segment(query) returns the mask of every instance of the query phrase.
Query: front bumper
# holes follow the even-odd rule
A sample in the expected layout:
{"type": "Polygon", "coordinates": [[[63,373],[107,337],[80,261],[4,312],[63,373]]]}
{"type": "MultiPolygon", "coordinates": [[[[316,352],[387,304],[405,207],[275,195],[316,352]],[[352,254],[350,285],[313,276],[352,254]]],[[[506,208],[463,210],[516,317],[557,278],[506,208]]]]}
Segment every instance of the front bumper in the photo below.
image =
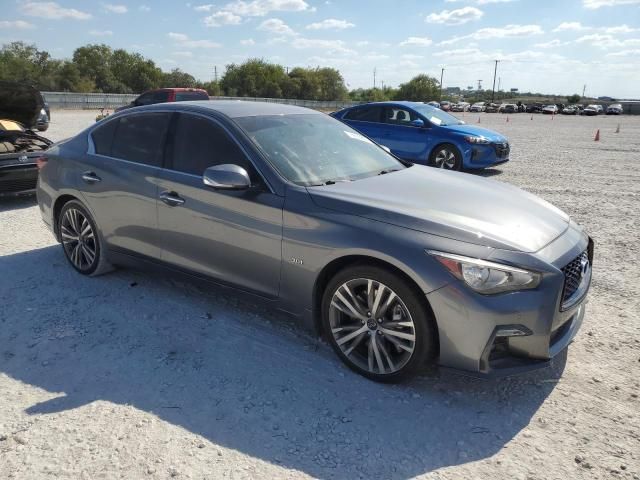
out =
{"type": "Polygon", "coordinates": [[[38,170],[35,163],[31,163],[31,159],[27,162],[3,162],[0,166],[0,197],[12,196],[30,194],[34,193],[36,187],[38,175],[38,170]]]}
{"type": "MultiPolygon", "coordinates": [[[[439,365],[483,376],[512,375],[548,366],[553,358],[565,349],[575,337],[583,322],[586,308],[586,299],[591,277],[585,278],[585,287],[580,293],[580,297],[567,308],[563,300],[564,276],[560,270],[567,262],[567,257],[576,258],[578,252],[587,249],[587,239],[583,239],[568,250],[564,248],[570,237],[576,233],[571,232],[544,249],[547,254],[562,245],[564,253],[556,257],[557,262],[551,262],[558,270],[554,273],[545,274],[541,283],[536,289],[486,296],[475,293],[462,282],[456,281],[426,295],[433,311],[438,325],[440,348],[439,365]],[[518,329],[522,334],[514,334],[518,329]]],[[[589,248],[592,255],[592,242],[588,242],[589,248]]]]}
{"type": "Polygon", "coordinates": [[[479,144],[473,145],[469,144],[463,151],[463,166],[468,169],[478,169],[498,165],[509,161],[510,151],[509,143],[504,143],[479,144]]]}

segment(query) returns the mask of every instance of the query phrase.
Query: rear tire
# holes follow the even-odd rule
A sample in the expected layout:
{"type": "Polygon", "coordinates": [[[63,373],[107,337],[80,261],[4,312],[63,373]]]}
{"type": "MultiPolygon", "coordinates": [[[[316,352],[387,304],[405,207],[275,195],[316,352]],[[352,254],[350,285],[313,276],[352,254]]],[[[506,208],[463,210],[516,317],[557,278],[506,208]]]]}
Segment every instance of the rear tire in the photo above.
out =
{"type": "Polygon", "coordinates": [[[112,265],[107,261],[102,237],[93,219],[87,209],[78,200],[72,200],[64,204],[57,219],[57,227],[65,256],[74,269],[83,275],[96,276],[113,270],[112,265]]]}
{"type": "Polygon", "coordinates": [[[434,321],[425,301],[413,286],[397,274],[376,266],[358,265],[341,271],[330,280],[323,295],[321,311],[323,326],[329,342],[336,353],[349,368],[374,381],[388,383],[397,382],[415,374],[426,367],[435,357],[437,335],[434,321]]]}
{"type": "Polygon", "coordinates": [[[462,156],[458,148],[451,144],[440,144],[431,153],[429,161],[429,164],[437,168],[441,168],[447,170],[451,170],[460,171],[462,168],[462,156]]]}

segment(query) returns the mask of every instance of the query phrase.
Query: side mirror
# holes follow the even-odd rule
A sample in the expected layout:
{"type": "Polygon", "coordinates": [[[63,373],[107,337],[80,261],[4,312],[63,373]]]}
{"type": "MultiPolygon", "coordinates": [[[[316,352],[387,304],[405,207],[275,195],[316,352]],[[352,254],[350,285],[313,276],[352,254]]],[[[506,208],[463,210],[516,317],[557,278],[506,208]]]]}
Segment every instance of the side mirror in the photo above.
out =
{"type": "Polygon", "coordinates": [[[410,122],[410,124],[411,126],[421,128],[425,126],[425,122],[421,119],[416,119],[410,122]]]}
{"type": "Polygon", "coordinates": [[[249,175],[244,168],[233,164],[224,164],[210,167],[206,169],[203,175],[203,183],[215,189],[239,190],[249,188],[251,185],[249,175]]]}

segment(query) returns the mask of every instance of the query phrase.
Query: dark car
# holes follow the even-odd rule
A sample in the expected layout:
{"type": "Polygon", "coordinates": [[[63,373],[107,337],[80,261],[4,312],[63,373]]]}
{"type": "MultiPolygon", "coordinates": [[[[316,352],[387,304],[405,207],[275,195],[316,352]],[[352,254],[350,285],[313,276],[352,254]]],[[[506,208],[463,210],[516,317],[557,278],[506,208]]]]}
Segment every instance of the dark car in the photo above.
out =
{"type": "Polygon", "coordinates": [[[377,102],[347,108],[330,114],[380,144],[389,148],[394,155],[405,160],[420,164],[455,170],[485,168],[509,161],[510,147],[508,141],[504,136],[494,131],[474,125],[468,125],[451,114],[418,102],[377,102]]]}
{"type": "Polygon", "coordinates": [[[528,105],[527,104],[526,111],[528,113],[542,113],[545,106],[544,104],[537,102],[536,103],[528,105]]]}
{"type": "Polygon", "coordinates": [[[519,112],[519,109],[517,105],[515,104],[506,104],[502,110],[502,113],[509,114],[514,114],[519,112]]]}
{"type": "Polygon", "coordinates": [[[191,88],[164,88],[160,89],[156,89],[145,92],[135,99],[134,101],[127,105],[119,107],[115,110],[115,112],[134,107],[161,103],[186,101],[209,100],[209,96],[206,90],[191,88]]]}
{"type": "Polygon", "coordinates": [[[43,220],[52,230],[71,267],[84,276],[105,273],[114,265],[165,265],[176,275],[179,271],[240,290],[293,315],[315,332],[323,333],[341,360],[352,369],[376,381],[395,381],[434,363],[493,376],[545,367],[570,344],[583,322],[594,248],[588,235],[563,212],[538,197],[505,183],[457,172],[443,171],[401,161],[350,127],[326,114],[299,107],[264,102],[206,101],[154,105],[117,113],[49,149],[38,183],[38,203],[43,220]]]}
{"type": "Polygon", "coordinates": [[[39,91],[27,85],[8,82],[0,82],[0,196],[8,196],[33,193],[36,187],[38,175],[38,159],[42,154],[53,142],[35,133],[32,128],[37,126],[39,118],[44,107],[44,101],[39,91]]]}

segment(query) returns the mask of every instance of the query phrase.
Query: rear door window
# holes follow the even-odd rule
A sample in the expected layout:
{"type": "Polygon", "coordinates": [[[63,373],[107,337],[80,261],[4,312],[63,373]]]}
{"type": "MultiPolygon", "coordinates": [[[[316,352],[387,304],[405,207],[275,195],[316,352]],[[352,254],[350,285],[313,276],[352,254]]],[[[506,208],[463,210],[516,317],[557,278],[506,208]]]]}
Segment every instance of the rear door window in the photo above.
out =
{"type": "Polygon", "coordinates": [[[192,91],[180,91],[175,93],[175,101],[182,101],[203,100],[209,100],[209,96],[206,92],[192,91]]]}
{"type": "Polygon", "coordinates": [[[168,102],[169,100],[169,92],[167,91],[162,90],[160,91],[153,92],[153,95],[150,103],[152,104],[168,102]]]}
{"type": "Polygon", "coordinates": [[[252,181],[257,178],[253,167],[242,150],[223,128],[211,120],[200,116],[180,113],[175,130],[175,136],[172,159],[170,168],[180,172],[201,176],[208,167],[224,164],[233,164],[243,167],[249,174],[252,181]]]}
{"type": "Polygon", "coordinates": [[[117,158],[157,167],[162,166],[165,139],[170,117],[170,113],[158,112],[128,115],[120,118],[115,134],[111,150],[111,156],[117,158]]]}
{"type": "Polygon", "coordinates": [[[344,119],[348,120],[370,122],[380,123],[382,120],[382,108],[377,106],[368,106],[366,107],[361,107],[353,109],[346,113],[344,119]]]}

